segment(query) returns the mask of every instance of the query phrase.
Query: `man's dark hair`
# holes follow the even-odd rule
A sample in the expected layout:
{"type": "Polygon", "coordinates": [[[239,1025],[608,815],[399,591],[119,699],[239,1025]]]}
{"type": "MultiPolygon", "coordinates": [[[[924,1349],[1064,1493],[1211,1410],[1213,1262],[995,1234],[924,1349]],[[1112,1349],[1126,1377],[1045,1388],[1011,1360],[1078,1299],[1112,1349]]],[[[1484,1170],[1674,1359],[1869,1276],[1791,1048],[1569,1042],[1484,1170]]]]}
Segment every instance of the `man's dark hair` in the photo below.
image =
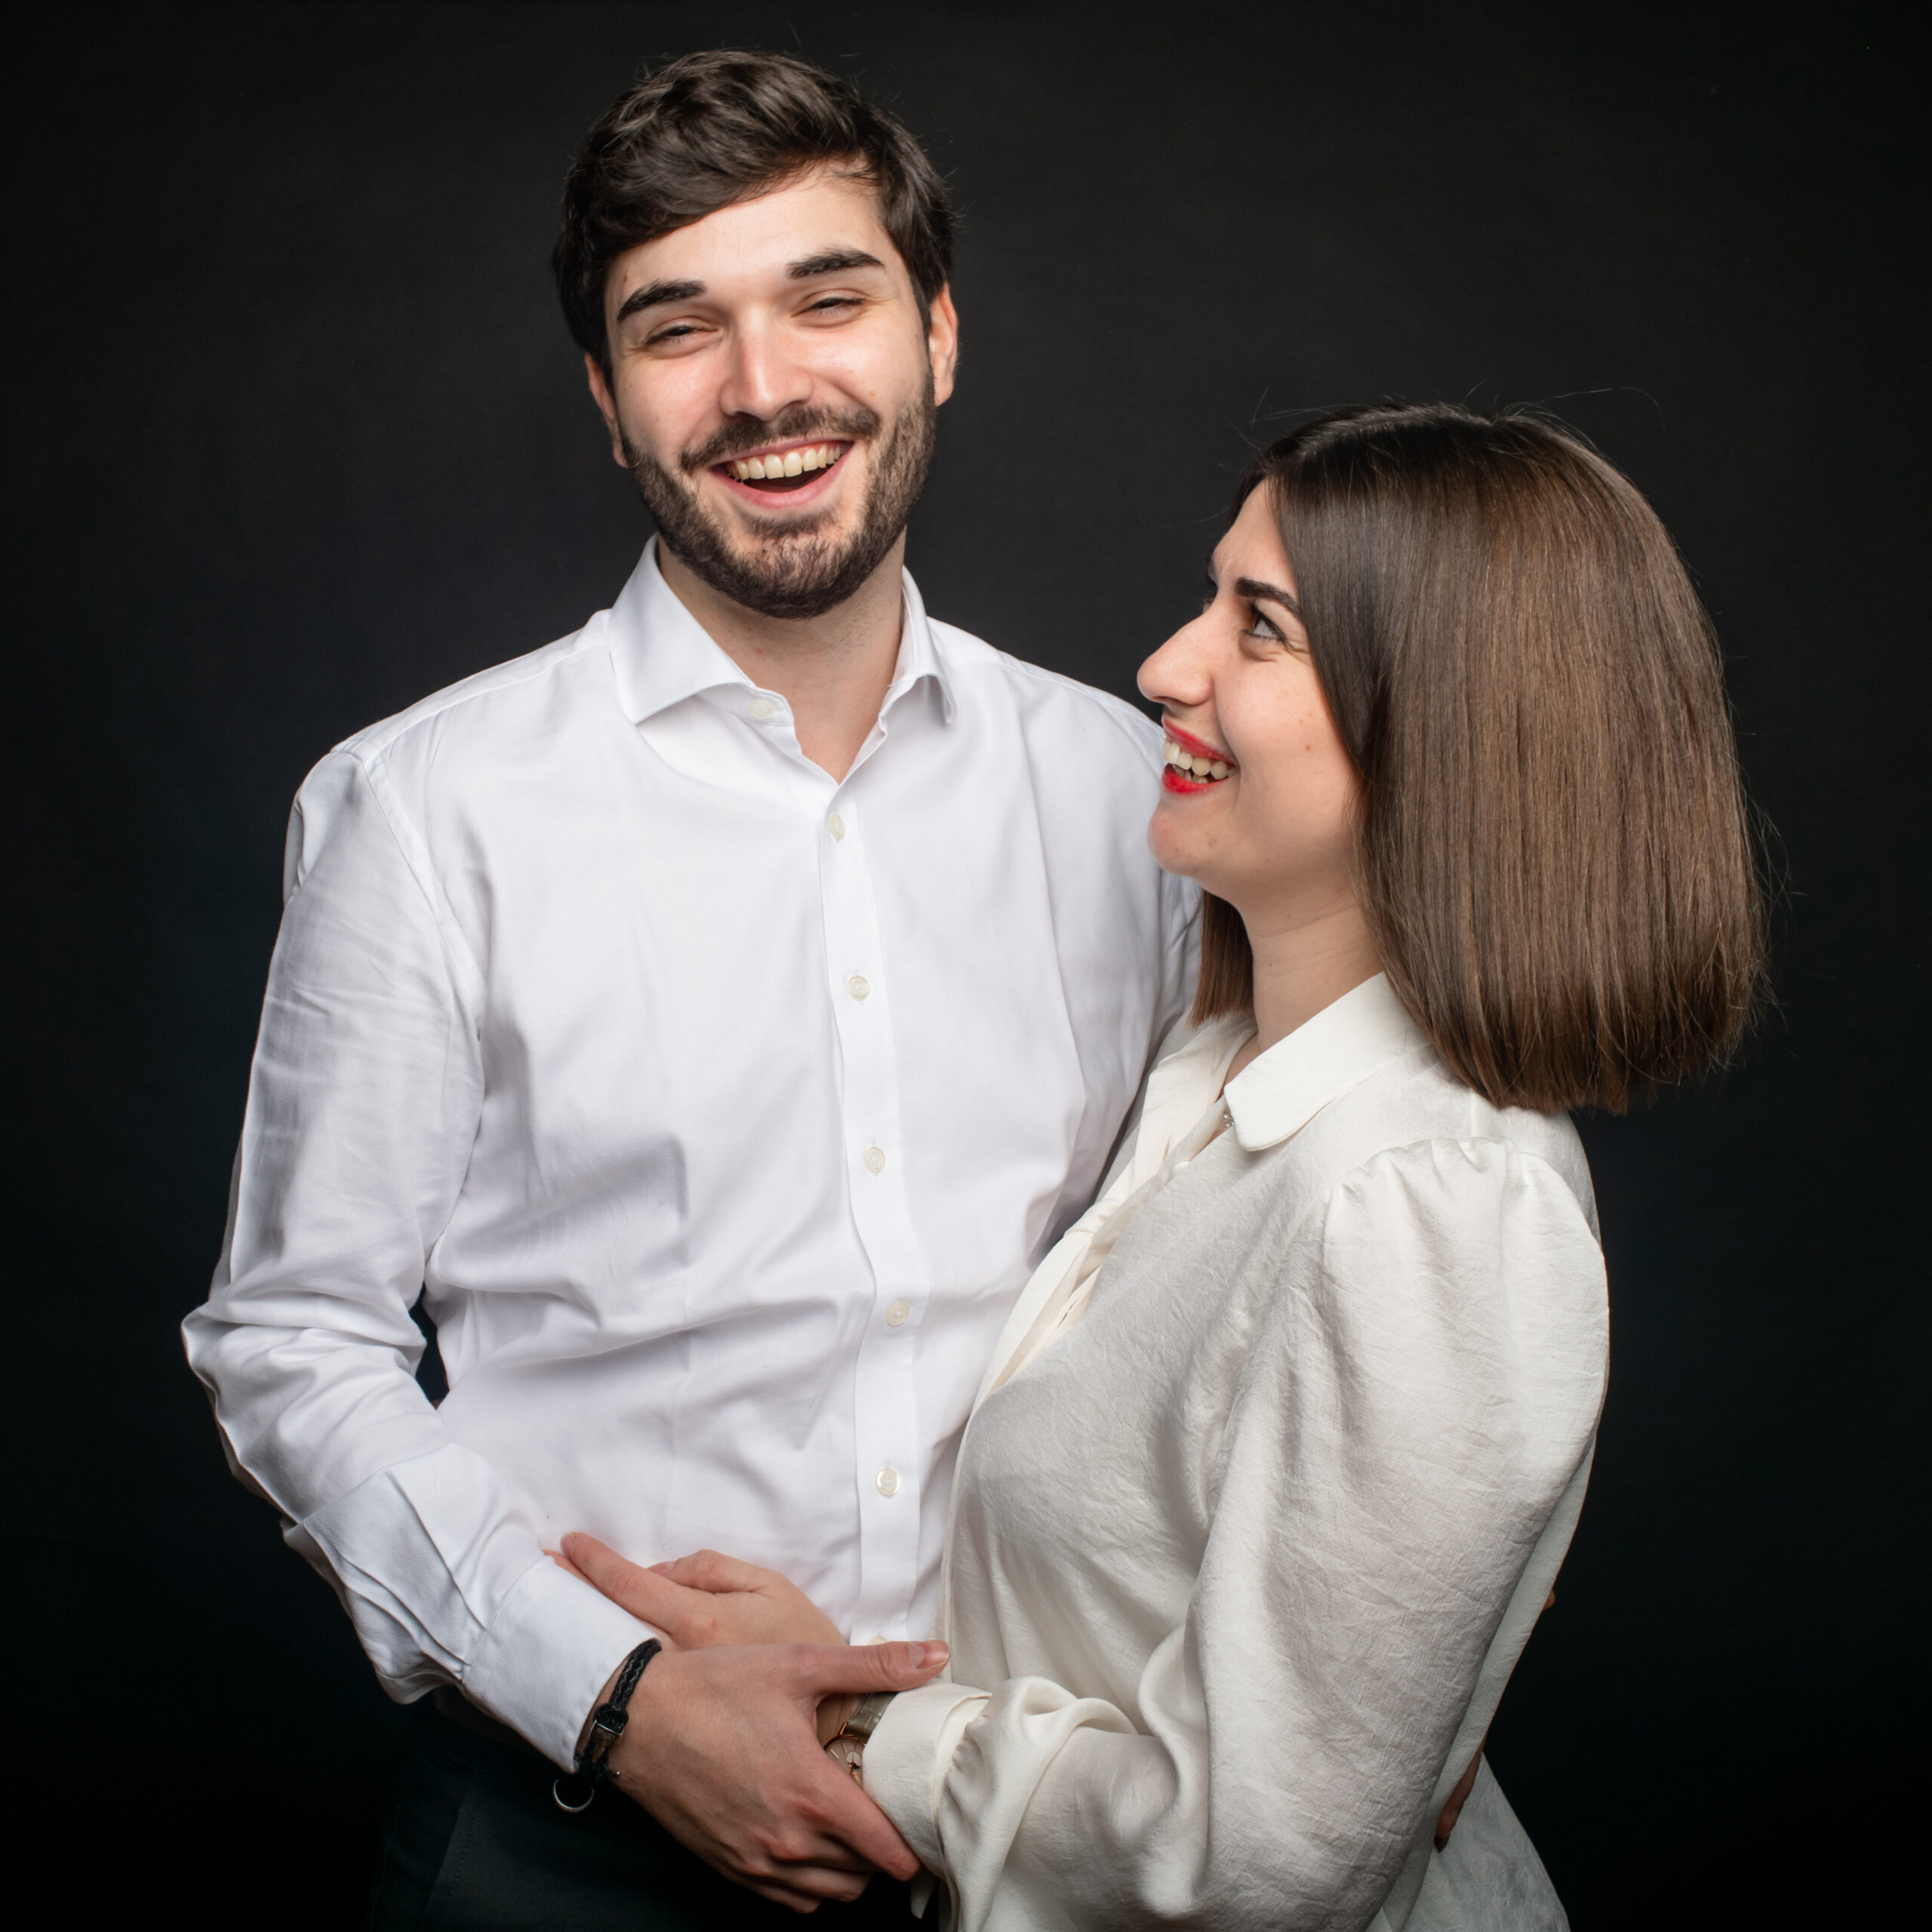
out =
{"type": "Polygon", "coordinates": [[[924,315],[949,279],[953,219],[943,180],[916,141],[895,117],[866,102],[847,81],[792,56],[715,50],[683,56],[626,90],[594,126],[568,180],[552,268],[573,338],[609,372],[610,354],[605,325],[604,290],[610,265],[626,251],[767,191],[805,169],[838,165],[876,190],[882,224],[905,263],[924,315]]]}

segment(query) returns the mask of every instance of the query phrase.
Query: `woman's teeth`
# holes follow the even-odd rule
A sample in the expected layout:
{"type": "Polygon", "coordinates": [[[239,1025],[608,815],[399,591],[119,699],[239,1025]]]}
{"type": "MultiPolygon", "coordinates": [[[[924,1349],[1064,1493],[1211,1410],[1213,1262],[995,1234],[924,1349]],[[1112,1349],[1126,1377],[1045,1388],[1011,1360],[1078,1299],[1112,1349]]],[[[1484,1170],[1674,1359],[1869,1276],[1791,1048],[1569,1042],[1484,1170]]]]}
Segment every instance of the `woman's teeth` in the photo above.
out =
{"type": "Polygon", "coordinates": [[[832,466],[843,454],[846,445],[829,445],[795,450],[764,457],[754,457],[732,462],[731,473],[740,481],[765,480],[798,476],[803,473],[832,466]]]}
{"type": "Polygon", "coordinates": [[[1214,781],[1226,778],[1232,768],[1226,760],[1208,758],[1189,752],[1171,739],[1164,743],[1164,761],[1183,774],[1200,780],[1214,781]]]}

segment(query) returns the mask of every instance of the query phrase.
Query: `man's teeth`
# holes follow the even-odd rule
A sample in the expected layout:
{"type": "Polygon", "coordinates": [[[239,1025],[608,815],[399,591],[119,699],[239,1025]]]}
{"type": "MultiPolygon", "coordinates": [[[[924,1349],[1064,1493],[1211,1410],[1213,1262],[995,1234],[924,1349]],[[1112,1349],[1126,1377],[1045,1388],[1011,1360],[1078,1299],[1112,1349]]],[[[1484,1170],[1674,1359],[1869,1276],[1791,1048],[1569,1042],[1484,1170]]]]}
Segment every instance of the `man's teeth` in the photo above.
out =
{"type": "Polygon", "coordinates": [[[732,474],[740,481],[764,480],[797,476],[803,473],[832,466],[842,455],[845,445],[830,445],[811,447],[763,457],[754,457],[732,462],[732,474]]]}
{"type": "Polygon", "coordinates": [[[1222,780],[1226,777],[1232,768],[1227,761],[1220,759],[1211,759],[1189,752],[1173,740],[1167,740],[1164,745],[1164,761],[1184,774],[1198,779],[1222,780]]]}

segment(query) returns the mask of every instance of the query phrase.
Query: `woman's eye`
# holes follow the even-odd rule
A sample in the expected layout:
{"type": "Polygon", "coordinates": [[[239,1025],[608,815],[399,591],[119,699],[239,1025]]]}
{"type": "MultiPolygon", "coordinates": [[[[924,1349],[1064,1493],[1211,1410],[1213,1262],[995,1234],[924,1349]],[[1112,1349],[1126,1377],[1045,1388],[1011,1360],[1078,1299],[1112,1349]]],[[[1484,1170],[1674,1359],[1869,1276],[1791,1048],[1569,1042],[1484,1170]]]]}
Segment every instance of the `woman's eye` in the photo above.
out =
{"type": "Polygon", "coordinates": [[[1284,634],[1256,607],[1251,605],[1249,608],[1251,621],[1244,633],[1264,642],[1286,644],[1287,640],[1284,634]]]}

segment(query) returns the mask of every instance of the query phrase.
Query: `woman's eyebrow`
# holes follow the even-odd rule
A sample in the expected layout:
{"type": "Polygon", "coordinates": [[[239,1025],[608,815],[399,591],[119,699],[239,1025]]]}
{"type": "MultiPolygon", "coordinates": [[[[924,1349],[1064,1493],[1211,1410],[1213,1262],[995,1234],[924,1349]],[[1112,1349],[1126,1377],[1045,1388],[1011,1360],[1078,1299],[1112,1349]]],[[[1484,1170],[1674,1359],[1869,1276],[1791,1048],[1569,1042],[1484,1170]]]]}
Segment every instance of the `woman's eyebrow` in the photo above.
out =
{"type": "Polygon", "coordinates": [[[1236,580],[1235,588],[1238,594],[1251,601],[1272,601],[1299,619],[1301,614],[1298,602],[1292,595],[1283,588],[1254,578],[1241,577],[1236,580]]]}

